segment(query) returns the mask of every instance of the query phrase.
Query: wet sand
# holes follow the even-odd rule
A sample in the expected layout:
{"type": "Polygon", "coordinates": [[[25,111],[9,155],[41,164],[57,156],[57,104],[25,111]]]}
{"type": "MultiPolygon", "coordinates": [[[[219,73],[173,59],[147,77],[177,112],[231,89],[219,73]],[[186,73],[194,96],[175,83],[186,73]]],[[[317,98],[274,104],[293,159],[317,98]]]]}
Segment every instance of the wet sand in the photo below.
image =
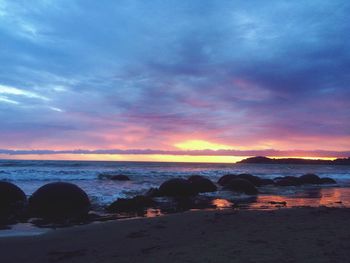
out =
{"type": "Polygon", "coordinates": [[[2,263],[15,262],[85,262],[208,262],[320,262],[350,262],[350,209],[328,208],[296,208],[270,211],[238,211],[232,210],[187,212],[159,217],[107,222],[54,230],[40,236],[24,237],[12,237],[0,238],[0,259],[2,263]]]}

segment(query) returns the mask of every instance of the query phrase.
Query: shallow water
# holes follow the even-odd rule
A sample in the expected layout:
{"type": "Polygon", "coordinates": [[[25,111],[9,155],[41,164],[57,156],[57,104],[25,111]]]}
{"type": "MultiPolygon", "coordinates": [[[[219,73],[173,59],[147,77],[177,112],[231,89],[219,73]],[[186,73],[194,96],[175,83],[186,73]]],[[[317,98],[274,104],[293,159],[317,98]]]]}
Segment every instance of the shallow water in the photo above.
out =
{"type": "Polygon", "coordinates": [[[0,231],[0,238],[8,237],[33,236],[41,235],[50,231],[50,229],[42,228],[38,228],[29,223],[18,223],[20,224],[12,225],[10,229],[5,229],[0,231]]]}

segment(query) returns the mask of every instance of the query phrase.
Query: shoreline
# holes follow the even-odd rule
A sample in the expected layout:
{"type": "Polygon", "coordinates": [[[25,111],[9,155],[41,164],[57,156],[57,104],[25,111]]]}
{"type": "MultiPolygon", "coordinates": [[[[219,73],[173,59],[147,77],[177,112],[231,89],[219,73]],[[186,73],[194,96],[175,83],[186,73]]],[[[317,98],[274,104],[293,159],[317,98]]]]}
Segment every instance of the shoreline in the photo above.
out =
{"type": "Polygon", "coordinates": [[[293,208],[268,211],[241,210],[192,211],[151,218],[137,218],[130,220],[122,220],[103,222],[49,231],[43,235],[22,237],[6,237],[0,238],[1,263],[18,262],[166,262],[347,262],[350,255],[350,227],[348,221],[350,214],[350,208],[321,208],[293,208]]]}
{"type": "Polygon", "coordinates": [[[202,200],[198,207],[186,208],[176,207],[174,201],[167,200],[172,204],[168,207],[150,207],[140,210],[134,210],[122,212],[106,212],[104,205],[98,208],[90,211],[89,216],[84,221],[60,222],[52,222],[37,218],[33,218],[27,221],[18,222],[13,224],[4,224],[0,230],[0,238],[14,236],[29,236],[59,228],[63,229],[81,225],[88,225],[96,223],[126,220],[143,219],[166,216],[188,212],[199,212],[197,211],[210,212],[239,211],[250,211],[254,212],[265,211],[271,211],[283,209],[322,208],[350,209],[350,187],[341,187],[337,186],[323,187],[308,186],[305,188],[299,188],[299,193],[280,195],[267,192],[254,196],[243,195],[234,197],[202,196],[197,200],[202,200]]]}

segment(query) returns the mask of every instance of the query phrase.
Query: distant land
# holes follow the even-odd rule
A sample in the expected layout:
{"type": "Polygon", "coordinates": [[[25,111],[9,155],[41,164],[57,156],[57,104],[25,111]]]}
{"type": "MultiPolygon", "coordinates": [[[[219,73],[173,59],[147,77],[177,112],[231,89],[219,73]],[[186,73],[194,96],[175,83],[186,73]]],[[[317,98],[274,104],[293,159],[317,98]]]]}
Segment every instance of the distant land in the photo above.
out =
{"type": "Polygon", "coordinates": [[[244,159],[236,163],[253,164],[294,164],[315,165],[322,164],[329,165],[350,165],[350,157],[346,158],[341,158],[333,160],[322,160],[295,158],[270,158],[262,156],[256,156],[258,157],[253,157],[244,159]]]}

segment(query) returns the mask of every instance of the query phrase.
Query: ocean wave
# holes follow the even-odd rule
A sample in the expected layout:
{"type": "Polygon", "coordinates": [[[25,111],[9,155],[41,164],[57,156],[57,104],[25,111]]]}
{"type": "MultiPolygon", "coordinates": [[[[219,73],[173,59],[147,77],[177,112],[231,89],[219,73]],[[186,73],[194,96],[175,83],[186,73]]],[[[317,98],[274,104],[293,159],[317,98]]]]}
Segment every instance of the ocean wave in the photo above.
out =
{"type": "Polygon", "coordinates": [[[95,174],[93,173],[78,171],[80,172],[59,171],[49,172],[32,170],[28,171],[17,170],[13,171],[4,173],[0,173],[0,180],[13,181],[64,181],[87,180],[93,180],[97,178],[95,174]]]}
{"type": "MultiPolygon", "coordinates": [[[[155,163],[115,162],[91,162],[69,161],[16,161],[0,160],[0,180],[10,181],[18,185],[27,195],[31,194],[44,184],[55,181],[65,181],[74,183],[84,189],[93,200],[100,204],[108,204],[117,199],[129,197],[143,193],[152,187],[159,187],[162,182],[171,178],[178,177],[187,178],[192,175],[201,175],[209,178],[215,182],[223,175],[230,173],[236,174],[243,173],[249,173],[264,178],[273,178],[281,176],[300,176],[306,173],[313,173],[317,174],[321,177],[330,177],[336,180],[340,186],[345,185],[350,185],[350,167],[320,166],[267,165],[201,164],[155,163]],[[99,180],[98,175],[102,173],[119,174],[127,175],[131,180],[124,182],[105,180],[99,180]]],[[[268,188],[260,190],[267,194],[271,194],[270,191],[276,191],[285,195],[294,195],[294,193],[303,189],[285,188],[268,188]]]]}

